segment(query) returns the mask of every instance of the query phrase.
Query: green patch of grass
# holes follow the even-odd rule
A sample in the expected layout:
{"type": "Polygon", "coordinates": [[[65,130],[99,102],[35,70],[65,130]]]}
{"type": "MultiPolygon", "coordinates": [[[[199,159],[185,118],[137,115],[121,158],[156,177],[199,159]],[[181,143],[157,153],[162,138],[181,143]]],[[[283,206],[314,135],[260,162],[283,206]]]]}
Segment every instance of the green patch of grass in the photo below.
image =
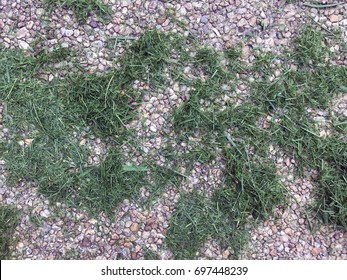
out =
{"type": "Polygon", "coordinates": [[[136,41],[130,46],[129,51],[124,59],[124,66],[123,72],[135,79],[143,78],[145,80],[150,81],[154,84],[158,81],[163,81],[162,74],[163,67],[172,61],[172,56],[174,52],[181,49],[185,43],[185,39],[178,35],[170,35],[162,33],[156,30],[148,30],[136,41]]]}
{"type": "Polygon", "coordinates": [[[45,0],[46,3],[50,10],[51,9],[56,5],[60,7],[71,9],[74,13],[76,18],[79,22],[85,22],[86,18],[90,16],[91,12],[93,12],[97,15],[103,18],[110,15],[111,14],[111,10],[109,6],[105,4],[100,0],[57,0],[59,1],[53,0],[45,0]]]}
{"type": "MultiPolygon", "coordinates": [[[[179,202],[177,217],[178,221],[173,220],[171,225],[172,229],[168,234],[169,240],[179,240],[178,234],[182,231],[181,237],[182,249],[177,249],[178,244],[174,243],[170,246],[177,251],[176,258],[196,258],[195,254],[202,242],[207,240],[207,237],[217,238],[224,246],[231,246],[237,256],[247,239],[244,233],[246,223],[251,221],[249,217],[253,217],[255,221],[267,218],[272,212],[275,206],[286,205],[286,191],[280,182],[280,177],[276,175],[277,170],[269,158],[269,147],[271,135],[256,127],[256,122],[261,115],[258,108],[249,104],[243,104],[242,106],[232,107],[222,113],[216,114],[216,124],[214,128],[210,126],[209,134],[203,130],[202,134],[205,139],[202,145],[204,152],[208,153],[206,145],[209,141],[214,141],[214,145],[220,147],[223,151],[222,160],[226,162],[222,184],[214,195],[213,202],[209,204],[205,202],[200,205],[195,205],[192,201],[187,199],[179,202]],[[230,134],[225,131],[231,127],[235,130],[230,134]],[[218,219],[220,223],[220,229],[215,224],[218,219]],[[206,222],[211,222],[213,226],[207,226],[206,222]],[[185,219],[198,219],[194,222],[185,219]],[[229,230],[225,229],[227,223],[229,230]]],[[[191,151],[179,157],[183,160],[189,159],[202,162],[203,152],[197,153],[199,157],[194,158],[195,152],[191,151]]],[[[191,199],[191,193],[187,196],[191,199]]],[[[205,125],[209,121],[205,120],[205,125]]]]}
{"type": "Polygon", "coordinates": [[[145,252],[144,259],[147,260],[160,260],[160,256],[156,253],[149,250],[145,252]]]}
{"type": "Polygon", "coordinates": [[[66,251],[64,255],[61,256],[61,259],[66,260],[82,260],[86,258],[83,258],[83,256],[81,252],[74,248],[69,249],[71,250],[66,251]]]}
{"type": "Polygon", "coordinates": [[[225,49],[224,51],[224,55],[227,59],[229,63],[228,68],[228,70],[232,73],[244,72],[247,68],[241,61],[242,49],[242,45],[241,44],[225,49]]]}
{"type": "Polygon", "coordinates": [[[250,215],[255,219],[267,218],[272,212],[274,207],[285,204],[285,196],[286,192],[284,187],[280,183],[275,166],[263,161],[257,164],[245,161],[242,157],[245,157],[247,152],[243,151],[240,155],[235,149],[227,149],[226,153],[227,163],[226,171],[227,175],[225,179],[225,187],[215,193],[215,200],[222,212],[226,213],[229,217],[230,222],[233,221],[242,227],[250,215]]]}
{"type": "Polygon", "coordinates": [[[70,112],[70,116],[76,116],[76,120],[83,125],[91,125],[93,131],[96,135],[105,136],[119,134],[125,130],[125,124],[129,122],[134,116],[134,108],[130,107],[130,103],[141,98],[141,92],[126,90],[125,86],[128,81],[129,84],[129,78],[117,71],[114,73],[109,73],[100,77],[95,74],[87,76],[77,76],[69,78],[69,83],[66,82],[62,84],[61,92],[65,99],[70,112]]]}
{"type": "Polygon", "coordinates": [[[311,27],[306,27],[302,30],[302,34],[297,39],[295,43],[296,45],[295,52],[294,50],[293,55],[299,65],[302,66],[308,67],[311,65],[318,65],[319,63],[323,63],[328,55],[328,49],[326,45],[327,43],[325,39],[324,34],[311,27]]]}
{"type": "Polygon", "coordinates": [[[34,225],[37,227],[42,227],[43,223],[42,224],[42,219],[39,215],[35,214],[31,214],[33,215],[30,215],[30,217],[29,221],[34,225]]]}
{"type": "Polygon", "coordinates": [[[118,151],[114,149],[110,149],[106,158],[101,164],[99,168],[92,168],[86,184],[82,185],[76,193],[78,199],[78,203],[83,205],[86,204],[88,209],[94,208],[97,213],[103,211],[110,214],[125,198],[139,200],[140,187],[145,187],[149,184],[146,180],[147,168],[129,168],[129,166],[123,166],[121,162],[122,154],[118,151]]]}
{"type": "Polygon", "coordinates": [[[347,228],[346,217],[347,219],[347,145],[343,137],[345,138],[347,130],[345,129],[343,135],[334,135],[324,139],[316,152],[321,154],[320,161],[316,163],[318,174],[318,178],[316,179],[318,187],[315,192],[316,197],[315,208],[318,213],[323,219],[324,223],[332,223],[342,227],[343,228],[347,228]]]}
{"type": "Polygon", "coordinates": [[[271,133],[258,127],[256,122],[262,117],[267,115],[265,109],[250,101],[237,105],[229,105],[222,111],[215,99],[219,97],[222,91],[222,86],[228,83],[234,76],[235,69],[244,70],[239,59],[241,53],[239,49],[229,49],[224,55],[231,62],[228,69],[221,66],[221,56],[209,48],[201,48],[195,58],[195,66],[201,68],[207,76],[206,81],[198,80],[189,93],[191,98],[173,113],[174,130],[188,142],[189,137],[196,137],[202,139],[200,145],[189,144],[194,148],[181,155],[177,154],[175,158],[181,161],[193,161],[208,162],[216,158],[215,148],[222,150],[222,159],[226,164],[222,184],[215,193],[212,202],[197,194],[184,195],[178,203],[177,210],[170,223],[170,230],[167,237],[169,246],[175,253],[175,258],[186,259],[196,258],[196,254],[202,243],[211,238],[215,238],[220,241],[222,246],[231,246],[236,255],[246,240],[244,233],[245,226],[250,216],[257,220],[263,219],[270,215],[275,206],[284,205],[286,193],[285,189],[281,184],[274,165],[269,158],[269,146],[271,142],[271,133]],[[231,129],[230,133],[226,132],[231,129]]]}
{"type": "Polygon", "coordinates": [[[195,66],[198,66],[202,68],[205,73],[211,76],[212,75],[217,71],[218,71],[219,65],[219,59],[217,58],[219,54],[214,50],[210,48],[206,47],[202,47],[204,48],[199,49],[196,55],[195,60],[195,66]]]}
{"type": "MultiPolygon", "coordinates": [[[[206,151],[206,147],[220,147],[223,151],[222,159],[226,164],[223,183],[215,193],[213,202],[221,217],[225,217],[233,226],[235,235],[243,229],[250,216],[256,221],[269,217],[275,206],[286,205],[286,189],[280,182],[280,178],[269,154],[270,144],[281,149],[295,159],[297,175],[302,175],[305,168],[320,170],[316,183],[317,187],[315,210],[328,222],[332,222],[345,227],[346,215],[346,145],[343,139],[347,133],[343,128],[344,119],[339,119],[340,127],[336,127],[332,136],[322,139],[308,110],[329,110],[331,100],[346,84],[346,68],[328,64],[325,58],[330,56],[323,33],[309,27],[304,29],[301,35],[296,41],[295,50],[282,56],[259,51],[255,63],[248,68],[243,67],[235,68],[233,63],[239,64],[238,58],[241,52],[236,49],[226,50],[224,56],[232,62],[226,74],[220,63],[220,56],[209,48],[201,48],[196,55],[194,65],[201,68],[207,77],[205,81],[197,80],[190,92],[190,99],[174,112],[173,120],[176,133],[188,139],[195,136],[202,139],[200,155],[203,156],[202,148],[206,151]],[[209,102],[217,98],[222,91],[221,86],[227,83],[235,70],[242,72],[246,69],[250,75],[259,76],[250,84],[251,98],[240,105],[228,106],[221,112],[218,103],[209,102]],[[258,121],[265,117],[270,120],[266,129],[259,126],[258,121]],[[281,73],[277,78],[273,78],[276,68],[274,61],[282,63],[279,67],[281,73]],[[297,70],[291,69],[294,64],[297,70]]],[[[209,217],[203,216],[202,206],[183,199],[171,224],[171,230],[168,235],[172,250],[177,250],[177,245],[183,248],[176,253],[176,258],[194,258],[199,245],[209,236],[215,235],[214,229],[209,228],[202,220],[209,221],[209,217]],[[203,230],[197,226],[201,223],[203,230]],[[185,233],[178,236],[180,231],[185,233]]],[[[174,158],[184,160],[200,160],[194,154],[195,148],[181,155],[177,154],[174,158]]],[[[240,248],[230,243],[236,254],[240,248]]]]}
{"type": "Polygon", "coordinates": [[[118,62],[122,67],[116,68],[112,71],[103,75],[79,73],[68,75],[61,79],[55,79],[50,83],[37,80],[38,72],[50,64],[64,61],[70,54],[61,49],[46,55],[43,51],[34,56],[26,56],[20,51],[2,51],[0,59],[4,62],[0,67],[1,91],[0,99],[6,106],[5,114],[6,124],[10,129],[13,139],[6,146],[3,157],[10,171],[8,180],[12,185],[22,179],[35,182],[39,188],[39,192],[54,200],[62,200],[74,206],[85,207],[95,214],[103,211],[110,214],[124,198],[136,198],[141,187],[146,186],[157,195],[168,183],[177,183],[177,174],[173,175],[170,169],[164,172],[149,163],[149,167],[123,166],[122,147],[126,145],[137,146],[137,141],[131,130],[125,126],[136,117],[136,104],[140,104],[143,92],[133,89],[132,82],[138,79],[160,79],[162,68],[173,51],[169,42],[177,42],[180,38],[167,36],[155,31],[148,31],[138,40],[131,45],[126,53],[118,62]],[[109,141],[112,146],[105,160],[98,166],[91,166],[87,162],[91,152],[72,136],[82,132],[87,136],[93,135],[109,141]],[[24,148],[19,144],[26,139],[32,139],[30,145],[24,148]],[[23,131],[28,132],[25,139],[21,135],[23,131]],[[148,178],[154,179],[154,184],[149,184],[148,178]],[[86,127],[90,127],[87,133],[86,127]]]}
{"type": "Polygon", "coordinates": [[[19,212],[18,210],[13,208],[13,207],[4,206],[0,206],[0,260],[9,259],[10,255],[9,246],[11,246],[13,241],[12,237],[14,233],[16,227],[19,221],[19,212]]]}
{"type": "Polygon", "coordinates": [[[233,232],[229,222],[223,218],[223,217],[216,207],[206,197],[195,192],[187,194],[183,194],[177,205],[177,209],[170,220],[169,231],[166,240],[168,246],[174,255],[174,259],[195,259],[199,253],[200,246],[210,238],[219,238],[225,242],[228,240],[228,234],[233,232]]]}
{"type": "Polygon", "coordinates": [[[46,49],[39,49],[35,54],[35,60],[32,64],[46,65],[44,64],[51,63],[60,62],[67,58],[72,56],[72,52],[71,49],[67,48],[57,48],[50,52],[46,49]]]}
{"type": "Polygon", "coordinates": [[[287,60],[287,63],[296,63],[296,70],[292,70],[289,65],[284,62],[282,69],[282,75],[271,82],[266,75],[261,81],[256,81],[252,86],[252,98],[257,105],[274,118],[271,125],[272,142],[278,146],[295,159],[297,171],[302,175],[305,168],[319,170],[319,176],[315,183],[317,187],[316,194],[316,210],[323,219],[346,227],[346,204],[346,153],[344,152],[347,148],[346,142],[343,140],[346,134],[343,124],[344,120],[340,116],[338,122],[343,125],[333,127],[331,135],[325,138],[321,137],[308,110],[328,110],[330,119],[332,115],[330,107],[331,101],[346,85],[347,72],[345,68],[330,64],[324,60],[330,55],[322,32],[306,27],[296,42],[296,47],[292,53],[287,54],[296,61],[287,60]]]}

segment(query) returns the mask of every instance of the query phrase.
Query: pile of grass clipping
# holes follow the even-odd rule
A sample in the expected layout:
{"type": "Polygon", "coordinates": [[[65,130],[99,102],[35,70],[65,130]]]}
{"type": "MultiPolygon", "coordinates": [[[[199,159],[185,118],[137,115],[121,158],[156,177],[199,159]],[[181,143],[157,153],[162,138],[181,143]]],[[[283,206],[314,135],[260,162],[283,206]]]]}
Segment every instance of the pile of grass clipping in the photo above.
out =
{"type": "MultiPolygon", "coordinates": [[[[346,119],[331,113],[330,103],[339,90],[346,88],[346,68],[328,63],[329,49],[321,44],[325,34],[307,26],[296,41],[294,50],[281,55],[260,52],[252,65],[245,65],[240,58],[241,46],[236,46],[220,53],[177,35],[148,31],[130,45],[118,64],[122,66],[101,75],[82,73],[72,74],[49,83],[39,79],[39,72],[49,67],[50,61],[39,56],[29,57],[18,51],[1,49],[0,60],[0,100],[5,106],[5,124],[10,130],[11,140],[2,142],[3,157],[9,171],[8,184],[16,184],[19,180],[32,181],[38,186],[40,193],[55,201],[63,201],[73,206],[87,208],[93,215],[104,211],[110,215],[125,198],[141,200],[139,192],[144,185],[157,196],[168,185],[179,187],[185,177],[177,171],[179,166],[185,165],[187,175],[197,161],[208,165],[217,159],[225,164],[222,183],[216,189],[211,200],[202,192],[183,193],[170,221],[170,228],[166,237],[167,245],[177,259],[192,259],[197,257],[201,244],[212,238],[219,240],[222,247],[231,246],[235,258],[247,240],[246,224],[268,218],[276,206],[285,205],[287,194],[270,153],[270,147],[277,147],[295,160],[297,176],[303,176],[305,170],[317,170],[314,211],[326,221],[347,228],[346,153],[346,119]],[[170,118],[177,138],[167,140],[174,145],[159,152],[171,163],[165,168],[160,168],[148,157],[144,166],[124,166],[123,145],[132,145],[136,151],[142,151],[137,138],[126,126],[136,117],[136,104],[140,104],[145,91],[133,89],[132,83],[137,79],[152,85],[153,90],[170,84],[169,77],[180,84],[190,86],[189,98],[181,107],[175,108],[170,118]],[[86,163],[90,151],[71,136],[81,131],[87,136],[94,135],[108,141],[111,147],[105,160],[98,166],[86,163]],[[326,138],[321,137],[307,108],[329,111],[328,119],[332,124],[332,131],[326,138]],[[222,94],[235,95],[235,88],[240,82],[245,83],[250,90],[248,98],[241,103],[221,102],[222,94]],[[186,77],[182,71],[188,64],[202,72],[204,77],[194,80],[186,77]],[[190,148],[186,153],[180,153],[174,146],[185,140],[190,148]],[[274,80],[273,60],[281,60],[280,75],[274,80]],[[23,149],[23,131],[31,144],[23,149]],[[258,123],[266,117],[270,124],[265,128],[258,123]],[[254,77],[252,83],[248,79],[243,76],[254,77]]],[[[57,50],[53,60],[67,60],[71,54],[57,50]]]]}

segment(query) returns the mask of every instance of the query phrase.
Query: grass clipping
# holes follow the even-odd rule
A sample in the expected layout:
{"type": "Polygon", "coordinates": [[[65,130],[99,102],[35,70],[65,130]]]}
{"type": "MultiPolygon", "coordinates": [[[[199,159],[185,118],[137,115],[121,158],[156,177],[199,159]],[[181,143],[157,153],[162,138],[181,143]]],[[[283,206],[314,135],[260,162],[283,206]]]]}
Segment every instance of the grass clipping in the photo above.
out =
{"type": "Polygon", "coordinates": [[[13,245],[13,241],[12,237],[14,233],[16,227],[19,221],[19,211],[16,209],[12,207],[6,206],[0,206],[0,259],[2,260],[6,259],[10,259],[10,246],[13,245]]]}
{"type": "MultiPolygon", "coordinates": [[[[325,34],[310,27],[305,29],[297,40],[295,50],[280,56],[259,52],[253,65],[245,65],[240,58],[241,48],[236,46],[221,54],[207,47],[200,47],[193,40],[174,35],[166,35],[156,31],[146,31],[139,40],[134,42],[118,63],[123,66],[102,75],[79,73],[48,83],[37,79],[39,71],[46,67],[50,62],[39,57],[29,57],[12,50],[0,50],[0,98],[5,107],[5,125],[11,129],[11,139],[2,143],[3,157],[10,173],[8,180],[13,184],[20,180],[34,181],[38,186],[40,192],[53,200],[62,200],[74,206],[87,208],[92,213],[106,212],[110,215],[125,198],[138,198],[141,187],[154,187],[156,196],[159,190],[173,183],[178,188],[184,177],[174,171],[186,163],[186,175],[190,172],[195,162],[212,163],[219,155],[226,166],[222,182],[210,200],[201,192],[182,194],[171,220],[166,242],[176,259],[190,259],[198,257],[201,244],[212,238],[218,239],[222,247],[231,247],[236,257],[247,239],[245,233],[247,223],[252,220],[256,222],[269,216],[275,207],[286,203],[286,193],[270,154],[270,145],[279,147],[297,162],[296,173],[301,176],[307,170],[317,170],[315,210],[325,221],[347,228],[346,153],[346,119],[332,112],[330,102],[340,88],[346,88],[346,68],[330,64],[324,59],[330,56],[329,49],[322,44],[325,34]],[[126,126],[136,115],[136,105],[141,103],[143,93],[131,86],[136,79],[152,84],[153,89],[169,83],[165,71],[178,83],[190,88],[189,97],[170,117],[176,137],[169,141],[186,142],[190,148],[185,154],[174,148],[170,153],[170,167],[158,169],[149,158],[146,166],[124,167],[122,149],[123,145],[133,145],[137,151],[141,151],[136,138],[126,126]],[[98,166],[87,165],[88,150],[71,137],[74,133],[83,131],[90,126],[90,133],[104,139],[111,139],[111,147],[104,161],[98,166]],[[326,110],[330,112],[327,118],[332,122],[332,131],[328,137],[321,137],[307,108],[315,110],[326,110]],[[223,93],[235,95],[236,84],[244,82],[249,89],[249,96],[242,102],[224,101],[223,93]],[[190,65],[203,74],[197,79],[188,78],[182,70],[190,65]],[[273,60],[281,60],[280,75],[275,79],[273,60]],[[23,131],[31,141],[27,148],[20,145],[23,131]],[[265,117],[269,120],[268,127],[259,126],[259,121],[265,117]],[[245,74],[254,78],[252,82],[244,78],[245,74]],[[147,178],[159,178],[155,183],[147,178]]],[[[65,61],[67,53],[60,58],[65,61]]]]}

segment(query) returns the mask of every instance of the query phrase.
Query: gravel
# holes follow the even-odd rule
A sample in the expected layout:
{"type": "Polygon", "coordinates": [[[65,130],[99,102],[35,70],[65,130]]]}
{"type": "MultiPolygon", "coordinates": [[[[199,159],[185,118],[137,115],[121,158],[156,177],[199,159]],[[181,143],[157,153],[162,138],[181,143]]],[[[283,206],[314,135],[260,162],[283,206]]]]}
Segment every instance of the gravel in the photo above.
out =
{"type": "MultiPolygon", "coordinates": [[[[253,48],[258,47],[278,53],[288,46],[301,25],[310,20],[304,15],[309,15],[325,27],[339,27],[344,31],[343,38],[347,42],[347,5],[343,4],[330,9],[318,9],[305,7],[300,4],[288,4],[284,1],[237,0],[223,1],[219,0],[189,1],[103,1],[110,5],[113,12],[111,22],[103,22],[93,15],[84,23],[77,23],[71,11],[58,8],[48,16],[42,6],[42,1],[30,0],[4,1],[0,0],[0,43],[6,48],[35,49],[35,38],[46,38],[41,44],[52,50],[59,46],[79,51],[81,64],[91,72],[102,72],[112,65],[112,57],[120,55],[125,49],[119,47],[112,51],[106,48],[106,38],[120,36],[138,38],[146,28],[156,28],[162,31],[196,35],[206,44],[220,50],[242,41],[247,43],[243,49],[243,60],[250,62],[254,59],[253,48]]],[[[171,186],[167,186],[162,197],[158,198],[150,210],[145,210],[132,201],[124,200],[112,220],[102,214],[92,219],[87,212],[59,203],[51,206],[32,184],[22,182],[15,186],[7,186],[5,182],[5,165],[0,161],[0,203],[4,205],[14,205],[24,212],[15,233],[18,242],[12,248],[12,257],[16,259],[64,259],[68,258],[97,259],[142,259],[148,250],[156,253],[163,259],[172,259],[172,253],[165,247],[165,235],[168,230],[168,223],[180,194],[171,186]]],[[[291,193],[289,206],[285,209],[276,209],[276,214],[250,232],[250,242],[240,256],[244,259],[347,259],[347,233],[331,226],[320,226],[316,218],[307,214],[305,209],[312,201],[312,183],[306,178],[293,179],[293,160],[283,154],[274,158],[283,177],[283,182],[291,193]],[[315,230],[309,229],[312,224],[315,230]]],[[[172,110],[169,100],[176,106],[180,105],[189,89],[180,88],[177,83],[160,92],[147,94],[142,105],[138,108],[141,117],[129,124],[143,140],[144,153],[153,155],[166,144],[161,135],[162,131],[170,129],[166,119],[172,110]]],[[[220,171],[223,166],[217,162],[211,166],[196,164],[181,188],[185,191],[196,189],[212,195],[214,189],[220,182],[220,171]]],[[[215,240],[208,240],[201,248],[199,259],[230,259],[233,251],[229,248],[221,250],[215,240]]],[[[79,145],[85,145],[95,153],[88,161],[98,165],[106,155],[108,146],[99,139],[84,139],[82,134],[79,145]]],[[[347,115],[346,95],[334,100],[335,113],[347,115]]],[[[0,137],[6,138],[7,132],[2,123],[2,105],[0,115],[0,137]]],[[[347,60],[338,56],[337,62],[346,66],[347,60]]],[[[236,91],[246,93],[247,89],[240,85],[236,91]]],[[[146,85],[135,83],[135,87],[145,89],[146,85]]],[[[158,163],[163,165],[163,158],[157,157],[158,163]]],[[[186,73],[194,76],[189,68],[186,73]]]]}

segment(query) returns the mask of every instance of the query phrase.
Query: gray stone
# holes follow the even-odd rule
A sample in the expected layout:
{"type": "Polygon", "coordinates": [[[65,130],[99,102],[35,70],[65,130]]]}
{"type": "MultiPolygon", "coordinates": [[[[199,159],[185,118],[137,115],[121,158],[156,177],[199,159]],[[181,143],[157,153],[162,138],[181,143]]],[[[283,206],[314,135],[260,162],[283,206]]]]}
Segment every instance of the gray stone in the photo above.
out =
{"type": "Polygon", "coordinates": [[[44,210],[40,213],[41,217],[46,218],[48,218],[50,215],[50,211],[47,209],[44,210]]]}
{"type": "Polygon", "coordinates": [[[91,45],[92,47],[100,49],[101,47],[102,49],[103,43],[101,40],[98,40],[91,43],[91,45]]]}
{"type": "Polygon", "coordinates": [[[92,21],[88,24],[93,28],[99,27],[98,26],[97,22],[93,21],[92,21]]]}
{"type": "Polygon", "coordinates": [[[43,8],[38,8],[36,11],[36,15],[39,16],[43,15],[45,11],[43,8]]]}
{"type": "Polygon", "coordinates": [[[250,26],[254,27],[256,24],[257,20],[256,16],[252,16],[254,17],[250,18],[248,22],[250,26]]]}
{"type": "Polygon", "coordinates": [[[179,11],[179,13],[183,16],[185,16],[187,12],[185,7],[183,6],[182,6],[179,11]]]}
{"type": "Polygon", "coordinates": [[[157,129],[155,125],[151,125],[150,127],[150,131],[155,132],[157,132],[157,129]]]}
{"type": "Polygon", "coordinates": [[[74,33],[74,31],[69,29],[63,28],[61,30],[62,35],[68,37],[72,36],[74,33]]]}
{"type": "Polygon", "coordinates": [[[26,42],[22,40],[18,40],[19,49],[20,48],[26,50],[30,49],[30,45],[26,42]]]}
{"type": "Polygon", "coordinates": [[[200,22],[204,24],[208,23],[209,19],[209,16],[207,15],[203,15],[202,17],[201,15],[200,22]]]}
{"type": "Polygon", "coordinates": [[[67,42],[63,42],[61,45],[62,48],[68,48],[69,47],[69,43],[67,42]]]}
{"type": "Polygon", "coordinates": [[[193,8],[192,4],[188,2],[189,3],[185,4],[185,6],[186,10],[191,11],[193,8]]]}
{"type": "Polygon", "coordinates": [[[34,25],[34,22],[32,21],[30,21],[27,23],[27,27],[28,29],[32,29],[34,25]]]}
{"type": "Polygon", "coordinates": [[[3,21],[3,20],[0,19],[0,29],[3,29],[5,25],[3,21]]]}
{"type": "Polygon", "coordinates": [[[4,187],[2,182],[0,180],[0,193],[1,195],[5,194],[5,190],[6,191],[4,187]]]}
{"type": "Polygon", "coordinates": [[[237,24],[238,27],[244,27],[248,25],[248,23],[246,19],[242,18],[237,24]]]}
{"type": "Polygon", "coordinates": [[[20,39],[28,36],[29,34],[29,32],[26,27],[22,27],[24,28],[20,28],[17,32],[17,38],[20,39]]]}

